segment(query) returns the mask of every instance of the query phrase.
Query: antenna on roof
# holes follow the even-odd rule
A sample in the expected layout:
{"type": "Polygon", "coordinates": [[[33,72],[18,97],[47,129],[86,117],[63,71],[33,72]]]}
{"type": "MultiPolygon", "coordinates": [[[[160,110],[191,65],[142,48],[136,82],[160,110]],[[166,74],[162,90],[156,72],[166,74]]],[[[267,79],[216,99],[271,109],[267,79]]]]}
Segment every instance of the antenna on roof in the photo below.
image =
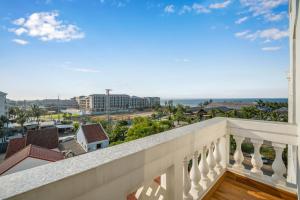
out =
{"type": "Polygon", "coordinates": [[[106,108],[107,120],[109,127],[110,125],[110,91],[112,91],[112,89],[106,89],[106,108]]]}

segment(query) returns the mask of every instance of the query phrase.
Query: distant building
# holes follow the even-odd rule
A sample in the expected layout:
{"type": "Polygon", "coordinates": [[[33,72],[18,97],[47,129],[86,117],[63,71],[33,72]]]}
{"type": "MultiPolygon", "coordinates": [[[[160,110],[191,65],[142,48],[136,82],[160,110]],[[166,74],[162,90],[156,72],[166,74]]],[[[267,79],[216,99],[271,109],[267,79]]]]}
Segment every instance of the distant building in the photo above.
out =
{"type": "MultiPolygon", "coordinates": [[[[123,94],[110,94],[109,97],[109,108],[111,112],[125,111],[129,109],[137,109],[152,108],[156,106],[156,105],[160,105],[160,98],[158,97],[143,97],[145,98],[134,96],[130,97],[129,95],[123,94]]],[[[76,97],[74,98],[78,104],[79,108],[84,111],[97,112],[105,112],[107,109],[107,101],[108,99],[106,94],[91,94],[93,95],[86,96],[82,96],[76,97]]]]}
{"type": "Polygon", "coordinates": [[[27,100],[19,101],[9,100],[8,104],[12,107],[22,107],[27,108],[32,105],[37,105],[45,109],[54,111],[58,111],[66,109],[72,109],[70,108],[78,109],[78,104],[74,98],[70,99],[51,99],[33,100],[27,100]]]}
{"type": "Polygon", "coordinates": [[[76,134],[77,140],[77,141],[82,147],[86,152],[88,152],[107,147],[109,146],[109,139],[107,134],[103,128],[100,124],[89,124],[87,125],[82,125],[78,130],[76,134]]]}
{"type": "Polygon", "coordinates": [[[5,115],[7,114],[6,103],[6,96],[7,94],[3,92],[0,91],[0,117],[1,115],[5,115]]]}
{"type": "Polygon", "coordinates": [[[48,149],[33,145],[30,144],[7,159],[3,161],[0,165],[0,175],[5,175],[24,170],[42,165],[64,159],[64,155],[60,152],[48,149]]]}

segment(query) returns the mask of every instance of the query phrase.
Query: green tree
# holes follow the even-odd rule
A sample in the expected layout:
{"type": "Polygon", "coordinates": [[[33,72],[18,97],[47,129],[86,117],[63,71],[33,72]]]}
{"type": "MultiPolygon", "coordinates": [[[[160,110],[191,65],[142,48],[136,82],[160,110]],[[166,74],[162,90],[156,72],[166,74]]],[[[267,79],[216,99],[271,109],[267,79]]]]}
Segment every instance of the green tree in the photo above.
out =
{"type": "Polygon", "coordinates": [[[80,124],[77,122],[76,121],[73,125],[75,133],[76,131],[77,133],[77,131],[79,128],[80,124]]]}
{"type": "Polygon", "coordinates": [[[30,112],[33,117],[35,117],[38,124],[38,126],[40,122],[40,118],[43,113],[44,113],[43,110],[37,105],[35,104],[30,107],[30,112]]]}
{"type": "Polygon", "coordinates": [[[24,124],[28,119],[29,116],[27,111],[24,109],[20,109],[18,108],[16,112],[16,122],[20,124],[22,129],[22,133],[24,136],[24,124]]]}

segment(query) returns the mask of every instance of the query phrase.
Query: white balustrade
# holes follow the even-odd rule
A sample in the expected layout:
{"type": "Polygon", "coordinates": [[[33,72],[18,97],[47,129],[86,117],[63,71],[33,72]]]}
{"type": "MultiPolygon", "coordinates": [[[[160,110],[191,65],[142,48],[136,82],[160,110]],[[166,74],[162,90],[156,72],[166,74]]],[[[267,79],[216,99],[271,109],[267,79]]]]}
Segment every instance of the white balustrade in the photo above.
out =
{"type": "Polygon", "coordinates": [[[206,146],[203,146],[202,148],[201,155],[201,159],[199,165],[199,167],[201,175],[201,180],[200,182],[203,188],[206,189],[207,189],[211,182],[209,178],[208,179],[209,167],[207,161],[207,156],[206,158],[207,150],[206,146]]]}
{"type": "Polygon", "coordinates": [[[193,199],[191,193],[190,195],[191,185],[191,180],[189,175],[188,168],[189,161],[186,156],[183,161],[183,200],[191,200],[193,199]]]}
{"type": "Polygon", "coordinates": [[[237,169],[238,170],[243,170],[244,168],[243,164],[242,163],[244,160],[243,152],[242,151],[241,146],[244,139],[244,137],[238,136],[233,136],[234,140],[235,138],[236,144],[236,149],[234,154],[234,158],[235,164],[234,162],[233,168],[237,169]]]}
{"type": "Polygon", "coordinates": [[[193,156],[192,162],[192,166],[190,174],[190,176],[192,184],[191,193],[194,199],[198,199],[200,198],[203,191],[202,187],[199,182],[200,182],[201,178],[201,176],[198,165],[198,160],[199,156],[198,151],[196,151],[193,156]]]}
{"type": "Polygon", "coordinates": [[[282,155],[283,151],[286,146],[285,144],[275,143],[272,144],[272,145],[275,151],[275,159],[272,165],[272,170],[273,168],[274,174],[272,176],[272,180],[275,182],[280,182],[280,181],[284,182],[285,180],[284,176],[283,176],[286,171],[286,167],[282,159],[282,155]]]}
{"type": "Polygon", "coordinates": [[[207,159],[208,164],[209,168],[209,172],[208,176],[212,181],[216,179],[217,175],[216,171],[215,170],[216,163],[214,158],[213,151],[214,146],[212,142],[209,146],[209,149],[207,159]]]}
{"type": "Polygon", "coordinates": [[[262,140],[252,139],[251,140],[251,141],[254,147],[254,153],[252,157],[251,162],[253,167],[250,172],[257,176],[259,176],[263,175],[263,173],[261,169],[263,165],[263,163],[260,152],[261,144],[262,146],[263,142],[262,140]]]}
{"type": "Polygon", "coordinates": [[[286,168],[282,160],[282,154],[286,144],[292,145],[298,148],[297,137],[297,127],[290,124],[223,118],[215,118],[198,123],[182,127],[127,143],[89,153],[81,156],[75,157],[0,177],[0,199],[22,199],[26,200],[33,199],[81,199],[98,200],[100,195],[102,200],[121,199],[126,199],[127,195],[136,192],[160,174],[165,173],[165,183],[160,192],[164,199],[181,200],[200,200],[223,173],[216,173],[228,170],[246,175],[250,178],[254,175],[258,175],[254,179],[270,185],[280,188],[291,189],[287,184],[280,184],[286,180],[284,176],[286,168]],[[268,140],[272,142],[277,156],[272,166],[274,171],[272,178],[266,176],[261,173],[262,160],[259,151],[263,140],[268,140]],[[243,162],[244,158],[241,147],[245,137],[250,138],[254,146],[254,153],[251,160],[253,167],[251,171],[244,169],[243,162]],[[234,137],[236,144],[233,169],[229,163],[230,134],[234,137]],[[192,168],[188,171],[190,155],[192,155],[192,168]],[[71,182],[72,190],[67,189],[71,182]],[[198,164],[199,154],[200,149],[201,158],[198,164]],[[98,173],[105,174],[105,179],[98,173]],[[83,188],[82,181],[86,184],[83,188]],[[36,176],[41,178],[37,181],[36,176]],[[81,167],[80,163],[85,163],[81,167]]]}
{"type": "Polygon", "coordinates": [[[220,174],[222,170],[221,160],[220,145],[220,138],[219,138],[215,141],[214,145],[215,144],[214,152],[213,153],[216,164],[215,169],[218,174],[220,174]]]}

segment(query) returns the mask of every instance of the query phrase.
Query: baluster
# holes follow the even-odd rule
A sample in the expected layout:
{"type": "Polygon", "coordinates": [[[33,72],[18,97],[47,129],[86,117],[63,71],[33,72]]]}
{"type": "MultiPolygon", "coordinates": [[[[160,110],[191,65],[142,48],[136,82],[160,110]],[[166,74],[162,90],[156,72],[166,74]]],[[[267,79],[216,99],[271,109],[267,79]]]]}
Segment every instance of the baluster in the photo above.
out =
{"type": "Polygon", "coordinates": [[[283,162],[282,157],[282,153],[286,145],[278,143],[273,143],[272,145],[275,151],[276,155],[275,154],[275,159],[272,165],[272,170],[273,168],[274,174],[272,175],[272,179],[274,182],[285,181],[285,177],[284,179],[283,175],[286,171],[286,167],[284,163],[283,162]]]}
{"type": "Polygon", "coordinates": [[[201,177],[201,176],[198,165],[198,160],[199,156],[198,151],[196,151],[193,156],[192,162],[192,166],[190,174],[190,177],[192,182],[192,186],[191,193],[194,199],[199,199],[201,195],[203,190],[202,189],[201,185],[199,184],[201,177]]]}
{"type": "Polygon", "coordinates": [[[193,199],[190,193],[191,187],[191,180],[189,176],[188,167],[189,161],[186,156],[183,161],[183,200],[191,200],[193,199]]]}
{"type": "Polygon", "coordinates": [[[220,140],[219,138],[215,141],[214,145],[215,144],[214,152],[213,153],[216,164],[215,169],[218,174],[220,174],[222,170],[221,161],[221,155],[219,146],[220,144],[220,140]]]}
{"type": "Polygon", "coordinates": [[[206,156],[207,150],[206,146],[205,145],[202,149],[201,156],[201,160],[199,164],[199,167],[201,175],[201,180],[200,182],[203,188],[206,189],[207,189],[209,185],[211,182],[207,175],[208,175],[209,171],[209,169],[206,156]]]}
{"type": "Polygon", "coordinates": [[[234,158],[235,162],[233,166],[233,168],[240,170],[243,170],[244,168],[244,167],[242,163],[244,159],[244,158],[241,147],[242,143],[244,139],[244,137],[238,136],[233,136],[234,140],[235,138],[236,144],[236,149],[234,154],[234,158]]]}
{"type": "Polygon", "coordinates": [[[255,174],[255,175],[259,176],[263,175],[261,168],[263,165],[263,163],[260,152],[260,148],[263,143],[263,141],[262,140],[252,139],[251,140],[252,144],[253,142],[254,149],[254,153],[252,157],[251,162],[253,166],[252,170],[251,168],[251,173],[255,174]]]}
{"type": "Polygon", "coordinates": [[[220,138],[219,147],[221,155],[221,165],[223,169],[226,169],[228,164],[229,164],[229,155],[230,149],[229,151],[230,145],[230,135],[224,135],[224,136],[220,138]]]}
{"type": "Polygon", "coordinates": [[[209,178],[213,181],[216,178],[217,174],[215,170],[214,169],[216,165],[216,164],[213,153],[213,144],[212,142],[209,146],[209,150],[207,160],[209,168],[209,175],[208,173],[209,178]]]}

